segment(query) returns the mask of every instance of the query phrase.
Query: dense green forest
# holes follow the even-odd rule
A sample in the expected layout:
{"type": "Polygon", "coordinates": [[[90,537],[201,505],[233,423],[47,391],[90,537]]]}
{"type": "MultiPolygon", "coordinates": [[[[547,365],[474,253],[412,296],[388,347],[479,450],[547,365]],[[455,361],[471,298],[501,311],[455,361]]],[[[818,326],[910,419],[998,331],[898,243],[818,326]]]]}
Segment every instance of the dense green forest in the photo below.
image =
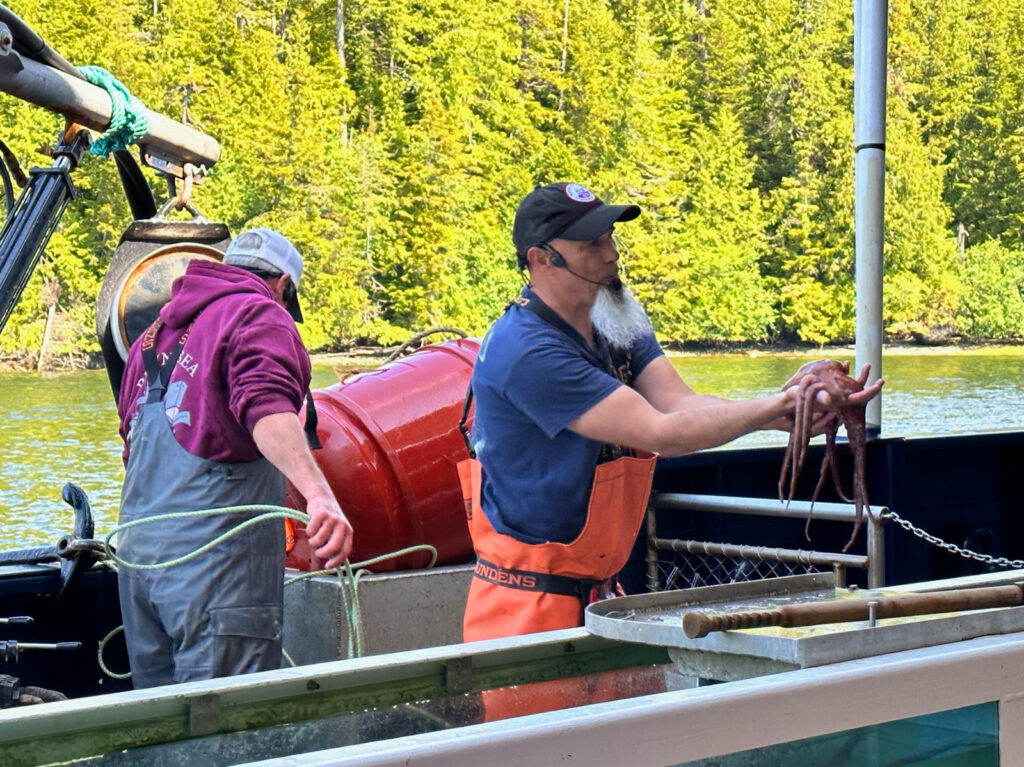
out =
{"type": "MultiPolygon", "coordinates": [[[[250,225],[275,226],[292,238],[306,257],[304,338],[311,349],[334,350],[354,344],[391,344],[429,326],[456,325],[478,335],[495,319],[521,283],[509,235],[516,202],[537,183],[579,180],[609,200],[641,204],[645,215],[620,229],[623,268],[665,343],[823,342],[852,339],[855,318],[853,219],[853,29],[851,0],[215,0],[85,1],[25,0],[10,6],[71,62],[105,66],[151,108],[195,125],[221,141],[222,158],[194,199],[203,213],[237,230],[250,225]]],[[[885,324],[890,338],[1019,339],[1024,336],[1024,5],[1000,0],[890,0],[885,260],[885,324]]],[[[57,353],[95,351],[93,304],[109,257],[130,217],[112,161],[89,157],[74,175],[81,197],[71,206],[2,337],[0,354],[38,351],[47,312],[45,297],[60,286],[57,353]]],[[[26,166],[48,163],[37,150],[57,136],[60,118],[2,95],[3,137],[26,166]]],[[[154,176],[153,189],[166,196],[165,185],[154,176]]]]}

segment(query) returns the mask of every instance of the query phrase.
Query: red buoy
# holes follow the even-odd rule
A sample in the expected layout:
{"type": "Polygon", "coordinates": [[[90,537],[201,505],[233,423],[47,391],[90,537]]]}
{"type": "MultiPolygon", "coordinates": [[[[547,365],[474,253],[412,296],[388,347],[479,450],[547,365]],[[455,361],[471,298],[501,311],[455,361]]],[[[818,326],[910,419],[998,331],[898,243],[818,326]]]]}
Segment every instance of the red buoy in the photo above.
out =
{"type": "MultiPolygon", "coordinates": [[[[469,456],[458,425],[479,343],[476,339],[459,339],[425,347],[373,371],[350,376],[339,384],[312,392],[318,418],[317,432],[323,448],[313,453],[343,511],[353,525],[355,539],[350,561],[357,562],[423,542],[437,548],[437,565],[468,563],[474,556],[455,464],[469,456]]],[[[285,560],[288,567],[303,570],[320,569],[322,563],[313,555],[303,528],[295,524],[295,541],[285,560]]],[[[371,567],[376,572],[423,568],[430,562],[428,553],[415,553],[371,567]]],[[[296,491],[289,485],[286,505],[303,510],[304,506],[296,491]]]]}

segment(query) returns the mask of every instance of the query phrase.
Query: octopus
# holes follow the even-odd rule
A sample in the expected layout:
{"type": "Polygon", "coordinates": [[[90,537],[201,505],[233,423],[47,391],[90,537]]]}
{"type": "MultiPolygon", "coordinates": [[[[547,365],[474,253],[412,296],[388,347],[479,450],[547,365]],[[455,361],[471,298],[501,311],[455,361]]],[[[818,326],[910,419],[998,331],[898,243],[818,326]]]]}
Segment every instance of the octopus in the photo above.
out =
{"type": "Polygon", "coordinates": [[[874,383],[869,391],[864,389],[870,369],[866,364],[857,379],[849,375],[849,363],[842,363],[832,360],[818,360],[806,364],[783,386],[783,390],[798,387],[794,411],[794,421],[784,458],[778,487],[780,501],[792,502],[796,484],[806,456],[814,419],[814,403],[818,392],[823,391],[829,395],[830,402],[829,409],[837,414],[825,427],[826,449],[817,484],[812,494],[805,535],[810,540],[809,530],[813,506],[830,472],[836,491],[842,501],[855,505],[855,521],[853,531],[842,552],[847,551],[857,537],[865,512],[871,517],[865,477],[865,405],[876,393],[882,382],[874,383]],[[853,499],[844,492],[838,470],[838,453],[836,439],[839,422],[845,427],[853,458],[853,499]]]}

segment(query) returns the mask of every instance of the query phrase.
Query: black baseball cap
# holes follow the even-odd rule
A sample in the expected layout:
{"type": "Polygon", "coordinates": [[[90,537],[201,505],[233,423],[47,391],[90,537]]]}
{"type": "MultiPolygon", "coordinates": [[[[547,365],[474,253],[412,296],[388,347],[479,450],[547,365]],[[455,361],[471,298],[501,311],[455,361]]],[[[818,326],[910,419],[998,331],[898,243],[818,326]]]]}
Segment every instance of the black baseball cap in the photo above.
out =
{"type": "Polygon", "coordinates": [[[531,247],[547,243],[556,238],[577,241],[588,241],[596,239],[610,230],[616,222],[633,220],[640,215],[641,209],[636,205],[607,205],[587,188],[577,183],[560,182],[537,187],[524,198],[518,207],[513,226],[513,239],[520,268],[527,267],[526,254],[531,247]]]}

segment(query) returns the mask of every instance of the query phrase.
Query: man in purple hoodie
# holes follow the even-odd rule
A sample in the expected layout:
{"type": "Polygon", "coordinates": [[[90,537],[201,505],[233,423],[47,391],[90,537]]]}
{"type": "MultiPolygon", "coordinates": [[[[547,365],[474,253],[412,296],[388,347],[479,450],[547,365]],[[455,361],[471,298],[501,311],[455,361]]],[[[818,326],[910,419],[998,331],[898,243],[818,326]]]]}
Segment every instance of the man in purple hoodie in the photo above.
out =
{"type": "MultiPolygon", "coordinates": [[[[310,451],[298,413],[310,383],[310,362],[294,323],[303,320],[296,295],[303,261],[293,245],[278,232],[255,228],[238,236],[228,247],[223,263],[195,260],[173,285],[171,298],[156,321],[131,347],[118,400],[126,470],[121,503],[120,523],[168,513],[267,504],[284,504],[286,477],[305,498],[311,545],[330,569],[344,562],[351,549],[353,532],[310,451]]],[[[123,568],[119,575],[120,600],[135,688],[280,668],[284,542],[280,519],[256,524],[180,565],[152,570],[123,568]]],[[[125,560],[142,565],[168,561],[194,551],[259,512],[243,511],[171,519],[130,527],[119,534],[118,553],[125,560]]]]}

